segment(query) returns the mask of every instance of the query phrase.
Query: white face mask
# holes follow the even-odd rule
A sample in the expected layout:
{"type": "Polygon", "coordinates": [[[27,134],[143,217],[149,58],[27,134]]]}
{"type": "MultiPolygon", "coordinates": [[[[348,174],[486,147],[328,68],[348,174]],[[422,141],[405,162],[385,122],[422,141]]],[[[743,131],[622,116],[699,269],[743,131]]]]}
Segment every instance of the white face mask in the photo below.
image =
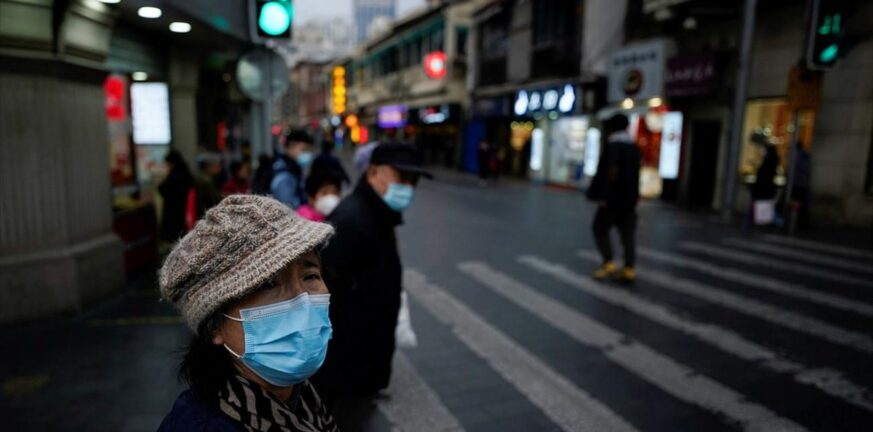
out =
{"type": "Polygon", "coordinates": [[[331,194],[329,195],[325,195],[319,198],[315,201],[314,206],[317,211],[323,215],[327,216],[337,207],[340,202],[340,196],[331,194]]]}

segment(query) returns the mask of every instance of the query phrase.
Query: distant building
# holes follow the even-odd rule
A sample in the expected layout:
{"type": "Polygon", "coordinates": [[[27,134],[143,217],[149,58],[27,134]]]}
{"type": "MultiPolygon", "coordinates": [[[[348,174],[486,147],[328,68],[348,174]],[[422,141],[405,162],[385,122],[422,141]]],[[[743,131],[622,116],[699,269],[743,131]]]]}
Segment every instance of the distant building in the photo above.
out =
{"type": "Polygon", "coordinates": [[[371,26],[375,23],[384,22],[386,18],[392,21],[396,18],[396,0],[354,0],[354,12],[356,43],[363,43],[370,35],[371,26]]]}

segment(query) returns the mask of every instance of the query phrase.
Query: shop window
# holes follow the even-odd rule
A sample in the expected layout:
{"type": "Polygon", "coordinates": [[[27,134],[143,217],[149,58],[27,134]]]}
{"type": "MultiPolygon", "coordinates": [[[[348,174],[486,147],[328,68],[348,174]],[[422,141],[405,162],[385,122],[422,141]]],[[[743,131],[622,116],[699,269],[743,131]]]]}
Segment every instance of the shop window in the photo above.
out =
{"type": "Polygon", "coordinates": [[[534,45],[540,45],[560,42],[562,39],[571,37],[571,21],[575,15],[575,1],[571,0],[539,0],[534,5],[534,45]]]}
{"type": "MultiPolygon", "coordinates": [[[[757,169],[764,157],[764,145],[773,145],[776,149],[779,159],[780,168],[775,181],[779,185],[784,185],[789,162],[790,148],[792,136],[792,125],[793,115],[784,98],[750,100],[746,106],[746,111],[743,128],[742,145],[738,168],[744,182],[749,183],[754,183],[757,169]]],[[[808,152],[812,143],[814,116],[814,111],[806,110],[800,112],[798,124],[798,140],[808,152]]]]}

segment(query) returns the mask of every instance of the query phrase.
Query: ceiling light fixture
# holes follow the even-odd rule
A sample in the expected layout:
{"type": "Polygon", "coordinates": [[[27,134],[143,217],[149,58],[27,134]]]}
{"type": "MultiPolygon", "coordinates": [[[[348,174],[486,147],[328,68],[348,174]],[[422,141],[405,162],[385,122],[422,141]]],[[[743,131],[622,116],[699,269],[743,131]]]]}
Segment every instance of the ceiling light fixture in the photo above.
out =
{"type": "Polygon", "coordinates": [[[192,27],[190,23],[184,22],[173,22],[169,24],[169,31],[176,33],[186,33],[190,32],[192,27]]]}
{"type": "Polygon", "coordinates": [[[161,9],[155,7],[145,6],[147,7],[142,7],[138,9],[138,15],[143,18],[151,19],[155,19],[161,17],[162,13],[161,9]]]}

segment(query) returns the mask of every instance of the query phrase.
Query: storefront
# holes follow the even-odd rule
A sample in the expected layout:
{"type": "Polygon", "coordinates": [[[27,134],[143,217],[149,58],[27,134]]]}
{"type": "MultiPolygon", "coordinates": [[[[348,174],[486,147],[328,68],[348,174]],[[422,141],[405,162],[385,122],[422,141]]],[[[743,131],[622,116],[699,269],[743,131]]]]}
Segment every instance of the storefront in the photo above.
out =
{"type": "Polygon", "coordinates": [[[457,159],[460,139],[461,121],[461,108],[459,104],[443,103],[445,104],[423,106],[410,108],[407,115],[407,126],[406,131],[407,137],[418,145],[423,154],[424,164],[438,164],[447,167],[454,167],[457,159]]]}
{"type": "Polygon", "coordinates": [[[610,57],[607,95],[610,106],[599,111],[597,117],[602,120],[616,113],[622,113],[628,116],[630,122],[629,133],[641,151],[640,196],[647,198],[659,198],[667,191],[674,192],[680,172],[683,128],[683,113],[670,110],[664,96],[665,60],[674,50],[670,42],[661,38],[630,45],[614,52],[610,57]]]}
{"type": "Polygon", "coordinates": [[[473,101],[471,119],[466,125],[464,151],[464,169],[469,172],[477,173],[480,168],[479,162],[480,154],[480,144],[484,142],[493,147],[495,151],[502,149],[506,152],[509,148],[509,137],[511,121],[511,95],[506,94],[495,96],[478,98],[473,101]]]}

